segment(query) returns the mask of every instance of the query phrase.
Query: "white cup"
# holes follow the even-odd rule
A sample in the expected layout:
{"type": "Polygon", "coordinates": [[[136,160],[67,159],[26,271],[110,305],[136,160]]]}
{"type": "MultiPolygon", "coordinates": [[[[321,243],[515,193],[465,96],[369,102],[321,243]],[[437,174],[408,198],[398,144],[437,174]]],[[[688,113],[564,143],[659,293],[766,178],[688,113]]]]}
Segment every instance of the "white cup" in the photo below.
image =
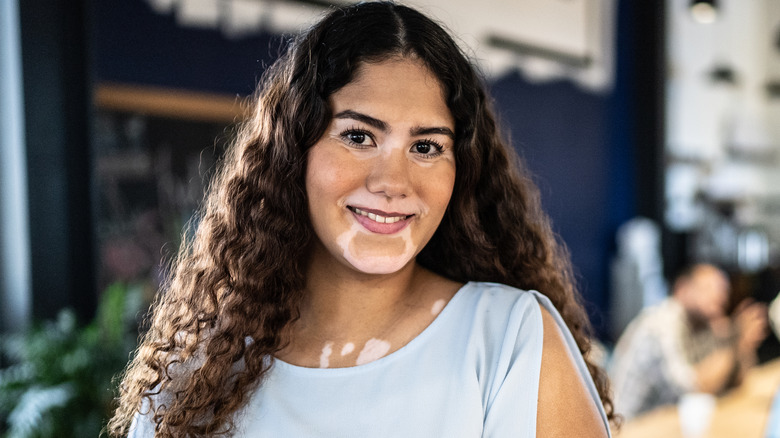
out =
{"type": "Polygon", "coordinates": [[[682,435],[686,438],[702,438],[709,428],[716,402],[715,398],[712,394],[704,393],[687,393],[682,396],[678,403],[678,411],[682,435]]]}

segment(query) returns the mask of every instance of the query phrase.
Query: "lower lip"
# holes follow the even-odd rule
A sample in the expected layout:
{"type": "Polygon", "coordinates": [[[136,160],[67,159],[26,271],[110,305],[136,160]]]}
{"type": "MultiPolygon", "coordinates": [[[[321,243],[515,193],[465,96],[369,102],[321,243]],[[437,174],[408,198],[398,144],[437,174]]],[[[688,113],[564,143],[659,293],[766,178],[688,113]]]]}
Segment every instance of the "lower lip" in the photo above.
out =
{"type": "Polygon", "coordinates": [[[350,211],[358,222],[365,228],[373,233],[382,234],[394,234],[404,229],[409,223],[411,219],[411,216],[393,223],[380,223],[370,219],[366,216],[362,215],[350,210],[350,211]]]}

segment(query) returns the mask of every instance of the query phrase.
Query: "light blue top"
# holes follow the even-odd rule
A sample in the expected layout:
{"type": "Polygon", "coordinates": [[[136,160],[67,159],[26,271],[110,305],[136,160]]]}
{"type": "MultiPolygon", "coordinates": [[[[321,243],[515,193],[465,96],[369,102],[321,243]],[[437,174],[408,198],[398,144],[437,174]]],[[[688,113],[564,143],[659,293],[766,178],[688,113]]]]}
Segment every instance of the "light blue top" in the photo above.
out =
{"type": "MultiPolygon", "coordinates": [[[[282,437],[364,438],[369,437],[474,437],[535,437],[539,380],[543,338],[543,324],[539,303],[550,312],[563,332],[568,346],[576,360],[578,370],[587,384],[589,393],[599,407],[606,429],[608,424],[596,389],[575,342],[557,311],[546,297],[534,291],[526,292],[500,284],[471,282],[461,288],[437,317],[423,332],[401,349],[370,363],[354,367],[325,369],[294,366],[277,359],[266,380],[253,395],[249,404],[236,415],[236,436],[249,438],[282,437]]],[[[130,438],[153,437],[153,428],[147,417],[139,417],[130,438]]]]}

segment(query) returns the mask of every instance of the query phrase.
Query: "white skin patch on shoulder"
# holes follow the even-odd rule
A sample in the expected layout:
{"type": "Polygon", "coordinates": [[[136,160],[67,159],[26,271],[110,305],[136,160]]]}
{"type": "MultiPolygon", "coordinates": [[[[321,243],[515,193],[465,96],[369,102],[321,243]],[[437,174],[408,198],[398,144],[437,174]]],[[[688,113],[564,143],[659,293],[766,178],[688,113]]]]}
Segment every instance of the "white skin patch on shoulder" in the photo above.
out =
{"type": "Polygon", "coordinates": [[[341,356],[344,356],[353,352],[355,347],[353,343],[351,342],[347,342],[343,347],[341,351],[341,356]]]}
{"type": "Polygon", "coordinates": [[[329,343],[326,343],[322,350],[322,352],[320,356],[320,368],[328,368],[329,366],[329,358],[332,353],[332,347],[333,343],[331,342],[327,342],[329,343]]]}
{"type": "Polygon", "coordinates": [[[444,299],[440,299],[436,301],[435,301],[431,309],[431,314],[435,316],[439,314],[442,311],[446,304],[446,300],[444,299]]]}
{"type": "Polygon", "coordinates": [[[367,341],[364,347],[359,354],[355,365],[362,365],[376,360],[386,355],[390,349],[390,342],[372,338],[367,341]]]}

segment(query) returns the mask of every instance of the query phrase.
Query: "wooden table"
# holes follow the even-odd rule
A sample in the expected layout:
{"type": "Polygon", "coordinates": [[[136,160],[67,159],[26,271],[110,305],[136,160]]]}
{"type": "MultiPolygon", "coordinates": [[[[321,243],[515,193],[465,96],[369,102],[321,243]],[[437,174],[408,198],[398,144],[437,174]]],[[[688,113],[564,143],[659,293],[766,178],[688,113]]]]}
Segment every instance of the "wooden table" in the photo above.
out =
{"type": "MultiPolygon", "coordinates": [[[[723,396],[718,398],[710,427],[702,438],[763,438],[769,413],[775,394],[780,386],[780,358],[750,370],[741,385],[723,396]]],[[[676,405],[658,409],[625,423],[619,431],[612,432],[615,438],[683,438],[680,428],[676,405]]]]}

